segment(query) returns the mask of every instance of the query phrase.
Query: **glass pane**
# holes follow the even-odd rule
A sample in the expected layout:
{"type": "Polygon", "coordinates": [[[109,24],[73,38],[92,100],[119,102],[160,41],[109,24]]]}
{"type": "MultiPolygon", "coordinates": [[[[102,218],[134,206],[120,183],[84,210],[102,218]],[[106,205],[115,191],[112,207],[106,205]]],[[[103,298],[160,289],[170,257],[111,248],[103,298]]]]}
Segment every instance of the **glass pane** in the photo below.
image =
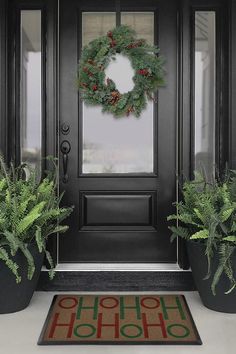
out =
{"type": "Polygon", "coordinates": [[[215,12],[196,11],[195,16],[195,169],[205,169],[207,176],[211,177],[214,170],[215,158],[215,104],[216,76],[215,72],[216,60],[215,50],[216,52],[215,12]]]}
{"type": "MultiPolygon", "coordinates": [[[[82,173],[153,173],[153,102],[149,102],[146,108],[138,119],[133,116],[123,117],[118,119],[107,113],[102,113],[101,107],[93,107],[83,104],[83,158],[82,173]]],[[[106,76],[112,78],[123,93],[132,90],[133,84],[132,78],[134,73],[129,61],[123,55],[116,55],[116,61],[111,63],[106,71],[106,76]]],[[[130,16],[123,18],[126,14],[122,13],[122,23],[127,19],[133,18],[129,26],[140,31],[144,30],[143,26],[135,27],[142,18],[140,13],[127,14],[130,16]]],[[[153,41],[154,25],[152,21],[145,24],[145,29],[141,37],[143,38],[145,33],[153,41]]],[[[146,13],[142,17],[146,19],[146,13]]],[[[107,30],[112,29],[111,25],[107,30]]]]}
{"type": "Polygon", "coordinates": [[[41,138],[42,116],[41,82],[41,10],[23,10],[21,13],[21,69],[20,92],[20,126],[21,148],[21,161],[26,162],[40,169],[41,161],[41,138]]]}
{"type": "Polygon", "coordinates": [[[153,172],[153,161],[152,132],[153,118],[152,105],[149,105],[145,111],[145,118],[135,118],[131,116],[117,119],[109,114],[102,113],[99,107],[84,108],[84,127],[83,132],[84,136],[83,145],[83,173],[132,173],[153,172]]]}
{"type": "Polygon", "coordinates": [[[134,29],[136,31],[138,39],[139,38],[143,38],[147,40],[150,44],[154,44],[154,13],[152,12],[122,12],[121,15],[121,24],[123,25],[127,25],[134,29]]]}
{"type": "Polygon", "coordinates": [[[92,40],[105,34],[110,30],[115,27],[116,23],[116,13],[110,13],[102,12],[98,13],[94,12],[86,13],[85,11],[82,15],[82,44],[83,46],[88,44],[92,40]]]}

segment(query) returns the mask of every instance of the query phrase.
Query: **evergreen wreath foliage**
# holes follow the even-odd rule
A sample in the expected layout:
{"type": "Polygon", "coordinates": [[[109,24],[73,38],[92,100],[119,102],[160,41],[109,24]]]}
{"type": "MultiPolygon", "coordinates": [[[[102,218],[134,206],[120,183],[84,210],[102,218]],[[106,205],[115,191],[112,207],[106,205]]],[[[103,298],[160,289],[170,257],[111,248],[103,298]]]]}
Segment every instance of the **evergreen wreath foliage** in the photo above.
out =
{"type": "Polygon", "coordinates": [[[153,99],[153,94],[164,82],[163,59],[158,55],[159,49],[155,46],[149,45],[145,39],[136,39],[135,32],[129,26],[122,25],[110,31],[106,35],[92,41],[86,46],[83,49],[79,66],[79,88],[82,93],[82,98],[87,104],[94,105],[100,105],[103,107],[102,111],[111,113],[116,117],[121,117],[132,113],[138,118],[145,107],[148,99],[153,99]],[[112,80],[105,77],[105,71],[111,61],[114,60],[117,53],[121,54],[128,57],[135,72],[133,79],[134,83],[133,90],[125,93],[121,94],[112,80]]]}

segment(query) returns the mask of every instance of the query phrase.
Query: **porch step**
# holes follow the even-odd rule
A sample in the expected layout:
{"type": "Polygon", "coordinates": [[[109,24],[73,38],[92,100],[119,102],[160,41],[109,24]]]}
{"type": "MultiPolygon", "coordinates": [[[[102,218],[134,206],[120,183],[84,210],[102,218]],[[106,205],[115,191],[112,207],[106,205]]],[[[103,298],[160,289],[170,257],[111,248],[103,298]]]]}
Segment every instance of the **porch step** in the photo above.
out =
{"type": "Polygon", "coordinates": [[[51,281],[48,276],[47,271],[42,271],[40,277],[37,290],[46,291],[99,291],[97,292],[106,291],[173,291],[190,291],[195,290],[191,271],[57,271],[53,280],[51,281]]]}

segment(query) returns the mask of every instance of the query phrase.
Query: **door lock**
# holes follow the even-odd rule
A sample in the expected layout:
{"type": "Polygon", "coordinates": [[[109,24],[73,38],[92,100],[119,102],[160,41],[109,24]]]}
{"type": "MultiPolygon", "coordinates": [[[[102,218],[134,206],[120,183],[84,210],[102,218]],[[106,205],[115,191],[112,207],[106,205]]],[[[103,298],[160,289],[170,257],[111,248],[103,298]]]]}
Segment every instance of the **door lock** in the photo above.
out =
{"type": "Polygon", "coordinates": [[[61,131],[63,135],[67,135],[70,131],[70,127],[69,124],[65,123],[64,122],[61,126],[61,131]]]}

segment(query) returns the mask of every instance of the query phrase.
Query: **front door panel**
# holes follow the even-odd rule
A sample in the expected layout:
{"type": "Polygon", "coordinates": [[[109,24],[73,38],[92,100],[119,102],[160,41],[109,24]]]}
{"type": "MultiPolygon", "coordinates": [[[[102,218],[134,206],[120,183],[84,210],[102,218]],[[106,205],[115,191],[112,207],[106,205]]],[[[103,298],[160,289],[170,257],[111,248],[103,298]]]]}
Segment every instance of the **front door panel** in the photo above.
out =
{"type": "MultiPolygon", "coordinates": [[[[74,204],[75,210],[69,220],[70,228],[68,233],[59,237],[59,262],[176,262],[176,244],[170,244],[166,218],[171,209],[171,203],[175,198],[176,114],[176,51],[177,15],[175,1],[166,5],[166,1],[126,1],[122,2],[112,1],[70,1],[60,0],[60,52],[59,57],[60,69],[59,90],[61,166],[60,190],[65,190],[64,204],[74,204]],[[146,38],[149,42],[158,44],[165,59],[166,85],[159,90],[157,102],[149,102],[148,106],[139,119],[132,116],[116,119],[112,115],[101,113],[101,107],[85,106],[80,99],[76,84],[77,69],[82,46],[98,36],[103,35],[120,23],[129,25],[135,29],[139,38],[146,38]]],[[[112,71],[116,77],[115,81],[122,91],[128,91],[132,82],[132,68],[121,58],[120,67],[112,71]]]]}

